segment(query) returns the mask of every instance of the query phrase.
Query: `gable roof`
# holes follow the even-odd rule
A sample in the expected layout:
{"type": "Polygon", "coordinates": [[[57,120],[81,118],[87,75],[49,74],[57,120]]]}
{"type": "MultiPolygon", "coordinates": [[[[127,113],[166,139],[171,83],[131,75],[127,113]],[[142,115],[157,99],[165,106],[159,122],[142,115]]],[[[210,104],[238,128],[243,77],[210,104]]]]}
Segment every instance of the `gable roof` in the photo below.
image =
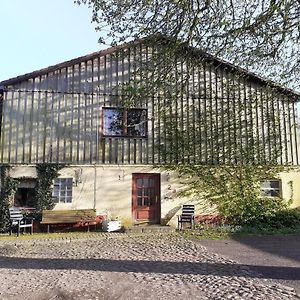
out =
{"type": "MultiPolygon", "coordinates": [[[[82,56],[60,63],[32,72],[5,80],[1,82],[0,81],[0,86],[6,86],[16,84],[26,80],[47,74],[63,68],[64,68],[83,62],[94,59],[95,58],[107,55],[121,49],[125,49],[130,45],[128,44],[124,44],[120,46],[114,46],[100,51],[94,52],[90,54],[82,56]]],[[[136,45],[137,44],[139,43],[135,41],[136,45]]],[[[131,46],[134,43],[130,43],[131,46]]]]}
{"type": "MultiPolygon", "coordinates": [[[[119,50],[123,50],[135,45],[151,40],[151,36],[150,37],[137,39],[131,42],[116,46],[113,46],[109,48],[86,55],[82,56],[60,63],[35,71],[22,75],[5,80],[0,83],[0,89],[6,86],[20,83],[29,79],[35,78],[55,71],[64,68],[103,56],[114,53],[119,50]]],[[[283,93],[288,94],[293,97],[295,101],[300,101],[300,92],[294,90],[286,87],[276,82],[263,77],[256,74],[233,64],[210,54],[200,49],[193,47],[185,46],[189,51],[193,51],[193,53],[200,56],[216,65],[224,67],[229,69],[234,72],[237,72],[259,83],[270,86],[278,90],[283,93]]],[[[171,41],[167,38],[159,36],[154,40],[166,40],[171,41]]]]}

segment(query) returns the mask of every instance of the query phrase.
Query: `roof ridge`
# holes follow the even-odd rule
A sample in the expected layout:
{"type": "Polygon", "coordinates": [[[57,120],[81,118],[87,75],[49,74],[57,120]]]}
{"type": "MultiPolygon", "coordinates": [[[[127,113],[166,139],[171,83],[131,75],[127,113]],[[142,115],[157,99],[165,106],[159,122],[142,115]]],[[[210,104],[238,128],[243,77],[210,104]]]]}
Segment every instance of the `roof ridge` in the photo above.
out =
{"type": "MultiPolygon", "coordinates": [[[[123,44],[114,46],[82,56],[56,64],[50,66],[42,69],[27,73],[23,75],[17,76],[0,82],[0,88],[5,86],[10,85],[49,73],[59,69],[66,68],[75,64],[83,62],[115,52],[115,51],[125,49],[133,45],[139,44],[153,39],[158,40],[172,41],[172,39],[161,35],[153,35],[146,37],[142,38],[138,38],[130,42],[123,43],[123,44]]],[[[211,54],[201,49],[192,46],[188,46],[184,43],[181,43],[182,46],[197,53],[211,61],[216,62],[235,71],[242,73],[264,84],[269,85],[282,91],[286,93],[291,94],[295,97],[300,97],[300,92],[294,90],[272,80],[263,77],[245,69],[235,65],[225,60],[211,54]]]]}

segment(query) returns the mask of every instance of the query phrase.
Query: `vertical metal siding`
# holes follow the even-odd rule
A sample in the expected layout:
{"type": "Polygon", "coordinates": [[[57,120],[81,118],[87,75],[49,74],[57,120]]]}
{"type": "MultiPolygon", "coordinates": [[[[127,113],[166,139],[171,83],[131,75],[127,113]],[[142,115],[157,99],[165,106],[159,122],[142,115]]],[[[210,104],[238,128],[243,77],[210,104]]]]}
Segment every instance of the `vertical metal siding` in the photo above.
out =
{"type": "MultiPolygon", "coordinates": [[[[132,48],[84,61],[26,81],[10,87],[4,92],[2,113],[0,162],[5,163],[26,163],[49,162],[88,164],[94,163],[113,164],[206,163],[231,163],[240,155],[243,148],[254,144],[261,152],[255,154],[253,148],[246,155],[266,161],[271,159],[272,148],[281,151],[280,164],[288,163],[299,164],[299,132],[297,122],[295,103],[286,96],[221,67],[206,61],[195,61],[194,65],[188,66],[178,60],[173,76],[178,85],[174,84],[174,98],[170,101],[166,96],[169,91],[165,87],[148,98],[136,100],[135,107],[146,108],[148,112],[148,138],[103,137],[101,130],[103,124],[102,107],[121,106],[124,98],[121,86],[134,76],[132,83],[138,88],[142,88],[141,77],[141,65],[150,59],[154,50],[147,46],[139,45],[132,48]]],[[[151,80],[150,76],[145,78],[145,85],[150,86],[151,80]]]]}

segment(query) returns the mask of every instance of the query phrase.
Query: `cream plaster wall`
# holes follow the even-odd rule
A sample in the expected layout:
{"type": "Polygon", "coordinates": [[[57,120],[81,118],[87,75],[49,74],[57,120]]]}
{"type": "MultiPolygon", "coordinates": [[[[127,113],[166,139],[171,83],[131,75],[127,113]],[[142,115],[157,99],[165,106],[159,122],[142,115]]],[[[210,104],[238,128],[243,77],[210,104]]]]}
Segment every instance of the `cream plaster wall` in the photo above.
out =
{"type": "Polygon", "coordinates": [[[179,197],[179,192],[184,188],[184,184],[177,174],[173,172],[153,168],[150,166],[102,166],[88,167],[84,166],[82,167],[68,167],[59,171],[61,177],[74,177],[75,171],[80,169],[82,174],[81,181],[78,185],[73,187],[73,203],[62,203],[56,204],[55,209],[71,209],[96,208],[98,214],[110,217],[117,217],[122,220],[123,224],[130,225],[133,223],[132,214],[132,173],[161,173],[161,220],[163,224],[177,225],[177,216],[181,211],[181,205],[184,203],[194,203],[198,212],[206,212],[209,208],[204,201],[197,197],[193,198],[179,197]]]}
{"type": "Polygon", "coordinates": [[[300,168],[294,168],[294,169],[288,172],[284,172],[279,174],[279,178],[281,179],[282,187],[282,197],[283,197],[285,201],[287,201],[291,200],[292,202],[290,206],[292,207],[296,207],[300,206],[300,168]]]}
{"type": "Polygon", "coordinates": [[[29,178],[36,178],[37,176],[36,168],[33,166],[15,166],[10,169],[10,176],[14,178],[20,178],[24,177],[29,178]]]}
{"type": "Polygon", "coordinates": [[[60,170],[60,177],[74,177],[75,171],[79,169],[82,174],[81,177],[81,181],[78,185],[73,187],[73,203],[62,203],[56,204],[55,209],[95,208],[98,215],[106,215],[110,218],[118,217],[126,225],[132,224],[131,200],[132,188],[132,172],[141,173],[156,172],[150,167],[130,167],[108,166],[102,166],[88,167],[85,166],[81,167],[70,167],[60,170]]]}
{"type": "MultiPolygon", "coordinates": [[[[72,177],[75,183],[76,172],[81,174],[79,184],[73,186],[73,199],[72,203],[57,203],[54,209],[74,209],[95,208],[98,215],[106,215],[109,217],[117,217],[122,220],[124,225],[128,226],[133,223],[131,207],[132,203],[132,173],[161,173],[161,223],[176,226],[177,222],[177,214],[180,214],[182,203],[188,203],[195,204],[197,213],[202,213],[214,210],[211,206],[198,196],[188,198],[179,196],[180,191],[185,187],[184,181],[174,172],[157,169],[155,169],[150,166],[122,166],[106,165],[104,166],[72,166],[66,167],[59,171],[61,177],[72,177]]],[[[279,174],[282,184],[282,196],[287,201],[292,198],[291,207],[295,207],[300,206],[300,167],[288,172],[284,172],[279,174]]],[[[35,166],[19,166],[11,169],[10,175],[15,178],[26,177],[36,177],[35,166]]]]}

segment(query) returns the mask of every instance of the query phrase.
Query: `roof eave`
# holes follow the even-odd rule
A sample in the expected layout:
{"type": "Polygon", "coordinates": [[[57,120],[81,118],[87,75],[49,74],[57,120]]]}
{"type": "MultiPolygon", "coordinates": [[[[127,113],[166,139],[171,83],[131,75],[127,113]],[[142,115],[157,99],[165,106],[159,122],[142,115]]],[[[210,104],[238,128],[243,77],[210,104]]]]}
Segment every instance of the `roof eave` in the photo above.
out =
{"type": "MultiPolygon", "coordinates": [[[[27,80],[45,75],[45,74],[53,72],[59,69],[66,68],[73,65],[87,61],[92,59],[110,54],[118,50],[123,50],[133,45],[153,39],[153,37],[147,37],[134,40],[134,41],[117,46],[115,46],[86,55],[57,64],[32,72],[5,80],[0,83],[0,88],[4,88],[27,80]]],[[[300,101],[300,93],[294,90],[281,85],[271,80],[265,78],[247,70],[237,66],[231,63],[214,56],[200,49],[192,47],[188,47],[200,55],[215,63],[222,65],[226,68],[229,68],[233,71],[243,74],[251,79],[270,86],[277,89],[283,93],[291,95],[295,101],[300,101]]],[[[168,38],[162,36],[158,36],[153,40],[157,41],[160,39],[168,40],[168,38]]]]}

